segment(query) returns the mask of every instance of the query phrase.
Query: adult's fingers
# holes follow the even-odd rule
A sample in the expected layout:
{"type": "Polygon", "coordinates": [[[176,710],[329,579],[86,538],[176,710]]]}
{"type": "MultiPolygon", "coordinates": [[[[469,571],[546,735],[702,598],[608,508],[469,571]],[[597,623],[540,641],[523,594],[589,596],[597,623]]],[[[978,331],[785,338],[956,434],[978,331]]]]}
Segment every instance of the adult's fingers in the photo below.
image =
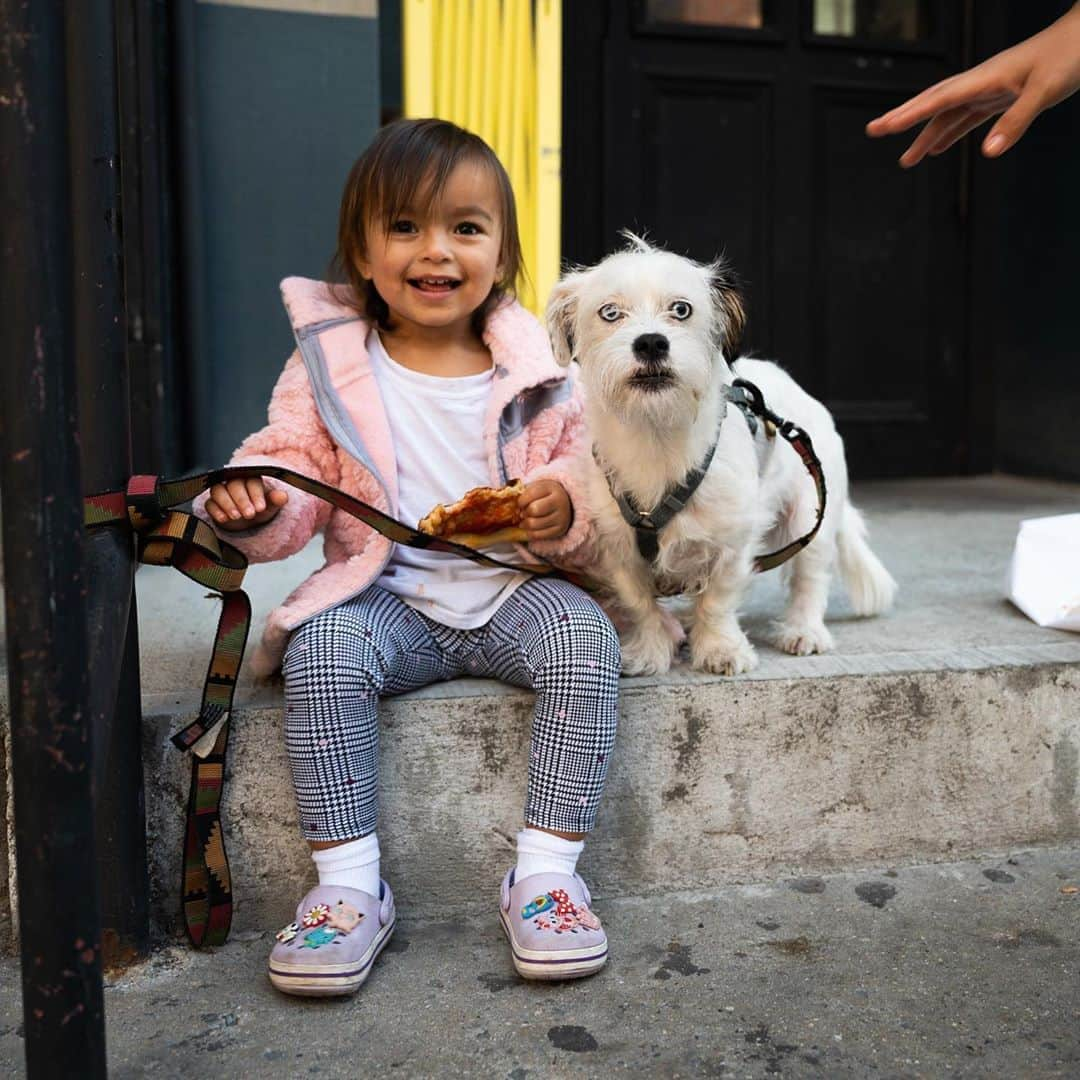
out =
{"type": "Polygon", "coordinates": [[[983,109],[970,111],[964,119],[956,123],[937,140],[934,145],[929,148],[928,153],[933,156],[939,155],[976,128],[982,124],[994,114],[994,110],[983,109]]]}
{"type": "Polygon", "coordinates": [[[977,88],[981,86],[981,79],[970,78],[978,69],[949,78],[931,86],[900,105],[871,121],[866,128],[866,133],[873,137],[895,134],[907,130],[921,121],[947,110],[961,106],[978,92],[977,88]]]}
{"type": "Polygon", "coordinates": [[[967,114],[967,108],[960,107],[935,116],[922,130],[899,159],[899,163],[905,168],[909,168],[919,163],[940,138],[967,114]]]}
{"type": "Polygon", "coordinates": [[[1006,110],[993,127],[983,143],[983,154],[988,157],[1000,156],[1020,139],[1034,120],[1050,103],[1041,87],[1029,84],[1011,107],[1006,110]]]}

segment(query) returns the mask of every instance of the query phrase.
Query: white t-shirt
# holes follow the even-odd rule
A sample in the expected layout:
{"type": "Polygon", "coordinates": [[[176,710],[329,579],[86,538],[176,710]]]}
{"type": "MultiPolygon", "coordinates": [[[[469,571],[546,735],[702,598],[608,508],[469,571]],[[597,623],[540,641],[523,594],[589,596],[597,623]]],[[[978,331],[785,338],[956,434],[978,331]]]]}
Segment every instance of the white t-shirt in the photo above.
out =
{"type": "MultiPolygon", "coordinates": [[[[490,484],[483,442],[484,421],[493,383],[493,371],[458,377],[443,377],[417,372],[397,364],[387,353],[373,328],[366,341],[373,372],[383,399],[397,460],[399,501],[398,519],[413,527],[437,504],[456,502],[468,489],[490,484]]],[[[478,565],[454,555],[395,545],[390,561],[375,584],[392,593],[423,614],[443,624],[460,629],[472,629],[487,623],[504,600],[529,578],[526,574],[478,565]]],[[[523,562],[512,544],[500,544],[484,550],[502,561],[523,562]]]]}

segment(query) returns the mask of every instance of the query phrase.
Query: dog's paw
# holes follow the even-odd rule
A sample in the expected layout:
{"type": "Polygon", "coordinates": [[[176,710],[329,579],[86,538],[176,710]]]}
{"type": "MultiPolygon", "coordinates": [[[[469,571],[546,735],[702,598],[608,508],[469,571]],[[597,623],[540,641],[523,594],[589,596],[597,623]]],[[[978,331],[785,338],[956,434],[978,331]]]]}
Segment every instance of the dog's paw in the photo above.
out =
{"type": "Polygon", "coordinates": [[[738,636],[700,635],[691,638],[691,663],[695,669],[728,676],[739,675],[754,669],[758,663],[757,653],[747,638],[740,632],[738,636]]]}
{"type": "Polygon", "coordinates": [[[803,656],[831,651],[835,645],[832,636],[822,621],[816,621],[777,623],[774,640],[778,648],[789,654],[803,656]]]}
{"type": "Polygon", "coordinates": [[[662,625],[657,633],[635,631],[625,635],[621,643],[622,670],[624,675],[641,675],[662,674],[670,669],[677,646],[662,625]]]}

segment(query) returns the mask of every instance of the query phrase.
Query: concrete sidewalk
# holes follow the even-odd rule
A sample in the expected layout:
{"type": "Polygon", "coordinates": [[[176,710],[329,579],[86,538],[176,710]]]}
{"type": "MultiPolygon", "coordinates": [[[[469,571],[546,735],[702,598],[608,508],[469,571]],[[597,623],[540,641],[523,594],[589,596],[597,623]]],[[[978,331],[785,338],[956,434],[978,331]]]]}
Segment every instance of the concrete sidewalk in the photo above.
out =
{"type": "MultiPolygon", "coordinates": [[[[495,917],[496,882],[481,883],[482,910],[472,918],[403,920],[365,987],[354,998],[322,1001],[291,999],[274,992],[264,973],[272,933],[240,934],[215,955],[168,947],[106,989],[110,1075],[116,1078],[358,1076],[539,1078],[629,1076],[655,1077],[1014,1078],[1029,1080],[1080,1074],[1080,847],[1010,852],[967,862],[785,880],[650,898],[625,897],[597,903],[612,942],[612,961],[596,978],[568,984],[527,984],[516,978],[495,917]]],[[[23,1075],[18,978],[13,960],[0,961],[0,1073],[23,1075]]]]}

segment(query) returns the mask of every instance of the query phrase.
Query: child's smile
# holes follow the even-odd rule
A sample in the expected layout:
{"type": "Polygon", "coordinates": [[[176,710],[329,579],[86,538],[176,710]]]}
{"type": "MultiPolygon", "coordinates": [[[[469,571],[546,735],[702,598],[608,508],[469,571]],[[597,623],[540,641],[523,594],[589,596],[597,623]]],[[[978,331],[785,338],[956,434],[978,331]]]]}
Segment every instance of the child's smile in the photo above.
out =
{"type": "Polygon", "coordinates": [[[485,301],[499,277],[502,231],[499,209],[499,193],[495,177],[482,165],[465,161],[452,171],[442,190],[429,207],[423,207],[423,192],[416,202],[421,205],[406,207],[387,229],[382,221],[370,221],[367,233],[367,258],[360,266],[361,273],[370,279],[389,307],[394,334],[414,335],[417,331],[449,341],[472,337],[471,316],[485,301]]]}
{"type": "Polygon", "coordinates": [[[461,281],[455,278],[426,276],[409,279],[409,284],[426,294],[448,294],[461,285],[461,281]]]}

